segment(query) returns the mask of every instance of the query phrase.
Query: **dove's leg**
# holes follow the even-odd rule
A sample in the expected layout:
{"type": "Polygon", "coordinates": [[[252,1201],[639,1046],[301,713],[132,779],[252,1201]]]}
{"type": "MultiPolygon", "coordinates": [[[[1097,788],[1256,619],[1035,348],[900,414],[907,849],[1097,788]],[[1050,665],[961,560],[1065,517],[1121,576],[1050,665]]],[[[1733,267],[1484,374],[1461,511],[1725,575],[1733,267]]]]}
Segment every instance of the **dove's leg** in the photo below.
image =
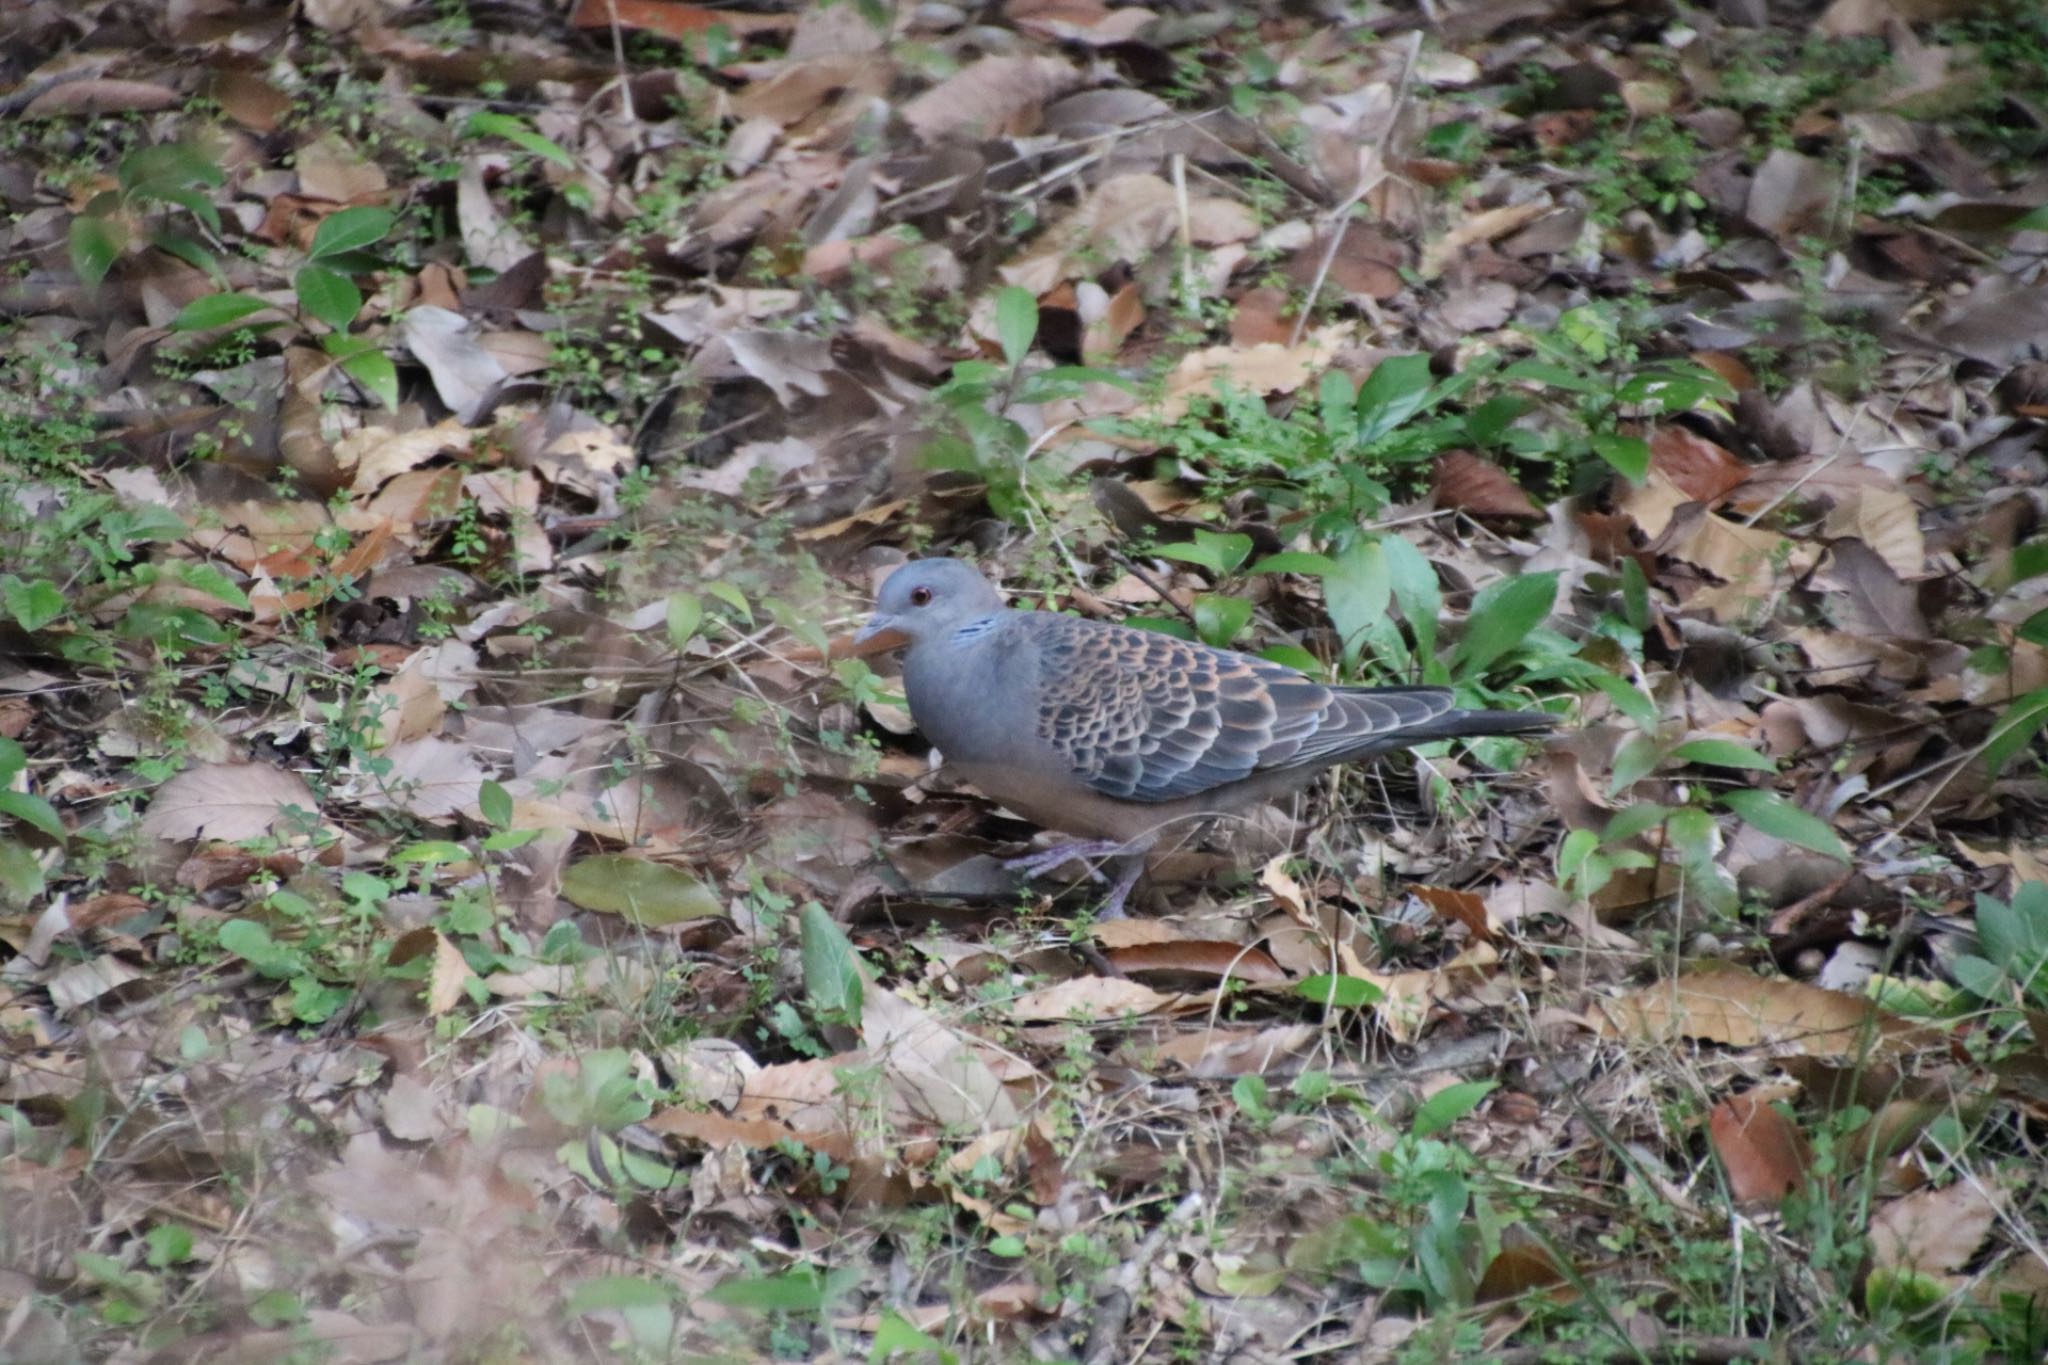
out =
{"type": "Polygon", "coordinates": [[[1143,852],[1123,854],[1119,859],[1122,864],[1118,876],[1104,905],[1097,913],[1097,920],[1119,919],[1125,917],[1125,902],[1145,867],[1146,860],[1143,852]]]}
{"type": "Polygon", "coordinates": [[[1090,878],[1100,881],[1102,877],[1092,866],[1094,860],[1125,852],[1127,845],[1109,840],[1064,842],[1050,849],[1004,861],[1002,865],[1006,870],[1017,871],[1031,878],[1039,877],[1071,861],[1080,860],[1090,863],[1090,878]]]}

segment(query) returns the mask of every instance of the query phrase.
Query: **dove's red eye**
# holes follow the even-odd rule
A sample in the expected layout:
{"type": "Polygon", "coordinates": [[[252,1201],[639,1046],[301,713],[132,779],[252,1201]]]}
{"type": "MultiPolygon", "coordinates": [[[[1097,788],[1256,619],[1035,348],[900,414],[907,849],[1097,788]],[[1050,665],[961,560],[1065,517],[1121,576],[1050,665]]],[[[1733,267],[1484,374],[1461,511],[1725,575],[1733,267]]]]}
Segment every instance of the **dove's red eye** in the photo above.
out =
{"type": "Polygon", "coordinates": [[[911,589],[910,600],[913,606],[923,606],[929,604],[933,597],[932,589],[922,586],[911,589]]]}

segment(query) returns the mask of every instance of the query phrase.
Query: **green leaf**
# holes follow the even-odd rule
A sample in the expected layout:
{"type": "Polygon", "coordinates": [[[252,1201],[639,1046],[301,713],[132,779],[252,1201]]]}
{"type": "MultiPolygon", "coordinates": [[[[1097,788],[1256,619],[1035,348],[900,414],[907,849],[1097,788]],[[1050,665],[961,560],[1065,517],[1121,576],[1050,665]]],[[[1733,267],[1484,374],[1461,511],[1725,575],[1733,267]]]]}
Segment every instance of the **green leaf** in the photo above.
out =
{"type": "Polygon", "coordinates": [[[882,1365],[898,1353],[925,1353],[936,1357],[940,1365],[958,1365],[958,1355],[947,1349],[939,1339],[915,1327],[892,1309],[884,1309],[876,1326],[869,1356],[870,1365],[882,1365]]]}
{"type": "Polygon", "coordinates": [[[1751,748],[1730,739],[1708,737],[1685,742],[1672,750],[1669,756],[1686,763],[1775,773],[1778,769],[1775,761],[1751,748]]]}
{"type": "Polygon", "coordinates": [[[1645,730],[1653,729],[1661,718],[1655,702],[1626,679],[1599,669],[1594,669],[1583,675],[1586,682],[1609,698],[1626,717],[1645,730]]]}
{"type": "Polygon", "coordinates": [[[22,630],[32,633],[62,616],[66,609],[65,598],[55,584],[45,578],[26,582],[11,575],[0,575],[0,602],[22,630]]]}
{"type": "Polygon", "coordinates": [[[1447,1129],[1460,1119],[1470,1114],[1489,1093],[1498,1087],[1498,1081],[1478,1080],[1453,1084],[1433,1094],[1419,1107],[1411,1124],[1411,1132],[1418,1137],[1427,1137],[1447,1129]]]}
{"type": "Polygon", "coordinates": [[[10,816],[36,828],[55,840],[64,841],[68,833],[61,818],[47,800],[34,794],[10,790],[0,790],[0,815],[10,816]]]}
{"type": "Polygon", "coordinates": [[[844,931],[820,905],[806,902],[800,913],[800,946],[806,992],[815,1011],[857,1022],[864,998],[864,976],[858,955],[844,931]]]}
{"type": "Polygon", "coordinates": [[[515,808],[512,796],[502,784],[495,780],[487,779],[479,785],[479,810],[486,823],[497,829],[502,830],[509,828],[514,818],[515,808]]]}
{"type": "Polygon", "coordinates": [[[1621,564],[1621,580],[1624,616],[1630,626],[1639,633],[1648,631],[1651,622],[1647,581],[1640,564],[1634,557],[1624,555],[1621,564]]]}
{"type": "Polygon", "coordinates": [[[1372,982],[1353,976],[1337,974],[1321,974],[1305,978],[1296,984],[1296,993],[1311,1002],[1328,1007],[1357,1009],[1376,1004],[1383,998],[1384,992],[1372,982]]]}
{"type": "Polygon", "coordinates": [[[266,927],[255,921],[244,919],[233,919],[222,924],[217,932],[220,948],[242,958],[263,975],[285,980],[299,974],[301,966],[298,954],[290,948],[275,941],[266,927]]]}
{"type": "Polygon", "coordinates": [[[724,913],[721,899],[695,875],[681,868],[654,862],[626,853],[595,854],[570,865],[562,875],[560,894],[586,910],[619,915],[642,926],[660,927],[724,913]]]}
{"type": "Polygon", "coordinates": [[[1259,657],[1318,679],[1326,678],[1326,671],[1321,661],[1308,651],[1298,646],[1289,644],[1278,644],[1259,651],[1259,657]]]}
{"type": "Polygon", "coordinates": [[[1249,567],[1246,572],[1251,575],[1274,573],[1293,573],[1320,577],[1334,569],[1334,561],[1327,556],[1309,552],[1283,552],[1265,557],[1249,567]]]}
{"type": "Polygon", "coordinates": [[[2030,744],[2048,719],[2048,688],[2039,688],[2029,692],[2014,700],[1993,724],[1985,742],[1984,755],[1988,770],[1995,775],[2019,752],[2030,744]]]}
{"type": "Polygon", "coordinates": [[[355,319],[363,304],[362,294],[347,277],[324,265],[308,263],[295,274],[294,287],[301,306],[310,315],[337,331],[345,331],[355,319]]]}
{"type": "Polygon", "coordinates": [[[1604,845],[1617,844],[1632,838],[1664,822],[1671,813],[1670,808],[1651,802],[1634,803],[1614,814],[1600,833],[1599,842],[1604,845]]]}
{"type": "Polygon", "coordinates": [[[1153,552],[1156,556],[1192,563],[1208,569],[1218,577],[1227,577],[1236,571],[1248,558],[1254,543],[1249,535],[1195,530],[1192,541],[1159,546],[1153,552]]]}
{"type": "Polygon", "coordinates": [[[1767,834],[1803,848],[1845,861],[1851,861],[1851,852],[1827,823],[1770,792],[1759,789],[1744,789],[1720,794],[1719,801],[1750,825],[1767,834]]]}
{"type": "Polygon", "coordinates": [[[252,604],[241,588],[219,567],[210,563],[190,562],[180,567],[179,576],[185,585],[239,610],[249,610],[252,604]]]}
{"type": "Polygon", "coordinates": [[[74,271],[87,286],[97,286],[102,282],[127,245],[128,233],[124,222],[114,218],[88,213],[73,218],[68,230],[69,253],[74,271]]]}
{"type": "Polygon", "coordinates": [[[18,742],[4,737],[0,737],[0,785],[10,784],[15,776],[24,771],[27,765],[26,752],[18,742]]]}
{"type": "Polygon", "coordinates": [[[2019,639],[2038,645],[2048,645],[2048,608],[2031,614],[2017,629],[2016,633],[2019,639]]]}
{"type": "Polygon", "coordinates": [[[1620,794],[1653,771],[1663,759],[1664,750],[1661,742],[1653,734],[1637,734],[1629,737],[1617,750],[1611,762],[1609,794],[1620,794]]]}
{"type": "Polygon", "coordinates": [[[666,606],[666,627],[671,647],[681,653],[697,634],[702,624],[704,613],[702,602],[698,597],[687,593],[674,593],[669,596],[666,606]]]}
{"type": "Polygon", "coordinates": [[[746,597],[739,589],[721,579],[704,585],[704,590],[708,595],[726,604],[739,614],[745,623],[751,626],[754,622],[753,610],[746,597]]]}
{"type": "Polygon", "coordinates": [[[563,1301],[569,1314],[578,1315],[597,1311],[670,1306],[673,1291],[667,1284],[653,1279],[635,1276],[608,1276],[582,1281],[570,1288],[563,1301]]]}
{"type": "Polygon", "coordinates": [[[247,294],[224,293],[211,295],[194,300],[183,308],[170,325],[173,331],[193,331],[229,326],[257,313],[273,309],[275,305],[247,294]]]}
{"type": "Polygon", "coordinates": [[[1608,434],[1594,434],[1589,443],[1594,453],[1635,484],[1641,484],[1648,475],[1651,457],[1649,444],[1640,438],[1608,434]]]}
{"type": "Polygon", "coordinates": [[[34,852],[17,840],[0,838],[0,896],[17,907],[25,906],[43,893],[45,881],[40,860],[34,852]]]}
{"type": "Polygon", "coordinates": [[[1250,621],[1253,608],[1248,600],[1227,595],[1205,594],[1196,597],[1192,604],[1197,630],[1203,642],[1219,648],[1228,648],[1250,621]]]}
{"type": "Polygon", "coordinates": [[[2015,233],[2025,231],[2048,231],[2048,203],[2031,210],[2013,221],[2007,230],[2015,233]]]}
{"type": "Polygon", "coordinates": [[[1417,548],[1400,535],[1387,535],[1379,538],[1385,558],[1392,595],[1413,636],[1417,653],[1428,669],[1434,669],[1437,626],[1442,607],[1441,591],[1435,567],[1417,548]]]}
{"type": "Polygon", "coordinates": [[[1347,667],[1357,661],[1376,627],[1386,621],[1392,590],[1387,556],[1379,539],[1359,539],[1343,552],[1324,579],[1325,607],[1338,633],[1347,667]]]}
{"type": "Polygon", "coordinates": [[[765,1276],[739,1276],[727,1279],[706,1291],[705,1298],[722,1305],[765,1312],[818,1313],[827,1301],[827,1279],[815,1270],[800,1268],[782,1274],[765,1276]]]}
{"type": "Polygon", "coordinates": [[[572,155],[556,143],[535,131],[521,118],[493,111],[483,110],[472,114],[464,130],[472,137],[500,137],[567,169],[575,169],[576,163],[572,155]]]}
{"type": "Polygon", "coordinates": [[[341,209],[322,220],[316,229],[308,254],[316,260],[369,246],[383,239],[395,223],[395,215],[386,209],[370,206],[355,206],[341,209]]]}
{"type": "Polygon", "coordinates": [[[1029,352],[1039,326],[1039,311],[1036,297],[1028,289],[1008,285],[997,292],[995,306],[997,335],[1007,363],[1014,370],[1029,352]]]}
{"type": "Polygon", "coordinates": [[[1554,571],[1511,577],[1488,586],[1475,597],[1464,634],[1452,656],[1451,671],[1454,678],[1469,679],[1481,676],[1492,663],[1518,646],[1531,631],[1548,617],[1557,597],[1558,574],[1554,571]]]}
{"type": "Polygon", "coordinates": [[[1356,404],[1356,440],[1360,446],[1368,446],[1382,438],[1420,411],[1429,401],[1432,384],[1429,356],[1425,355],[1392,356],[1380,362],[1360,387],[1356,404]]]}
{"type": "MultiPolygon", "coordinates": [[[[391,359],[380,350],[368,349],[355,352],[340,361],[341,369],[386,408],[394,410],[398,407],[398,386],[396,369],[391,359]]],[[[329,341],[338,338],[341,333],[330,334],[329,341]]]]}

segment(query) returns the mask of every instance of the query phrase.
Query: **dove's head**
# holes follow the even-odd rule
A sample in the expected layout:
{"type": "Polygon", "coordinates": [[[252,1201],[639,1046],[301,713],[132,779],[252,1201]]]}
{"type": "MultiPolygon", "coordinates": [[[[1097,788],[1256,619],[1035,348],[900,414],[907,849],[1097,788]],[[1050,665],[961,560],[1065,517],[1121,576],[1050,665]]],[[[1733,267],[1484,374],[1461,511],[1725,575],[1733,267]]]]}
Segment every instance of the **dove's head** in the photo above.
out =
{"type": "Polygon", "coordinates": [[[908,644],[944,638],[963,625],[1002,610],[1004,603],[999,593],[972,565],[946,557],[910,562],[895,570],[882,585],[874,613],[855,638],[861,642],[873,641],[887,632],[898,632],[908,644]]]}

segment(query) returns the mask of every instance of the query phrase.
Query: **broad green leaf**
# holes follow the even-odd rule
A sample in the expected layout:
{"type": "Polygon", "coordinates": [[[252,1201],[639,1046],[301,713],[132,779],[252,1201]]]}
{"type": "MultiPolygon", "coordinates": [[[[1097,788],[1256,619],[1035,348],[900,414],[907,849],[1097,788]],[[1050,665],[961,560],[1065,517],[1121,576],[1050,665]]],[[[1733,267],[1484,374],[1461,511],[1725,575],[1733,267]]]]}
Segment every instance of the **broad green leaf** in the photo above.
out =
{"type": "Polygon", "coordinates": [[[1360,539],[1344,551],[1324,579],[1325,606],[1338,633],[1347,667],[1356,662],[1369,640],[1373,627],[1386,621],[1392,590],[1386,553],[1378,539],[1360,539]]]}
{"type": "Polygon", "coordinates": [[[1626,679],[1597,669],[1584,674],[1585,681],[1608,697],[1623,714],[1637,725],[1647,730],[1655,727],[1660,719],[1655,702],[1626,679]]]}
{"type": "Polygon", "coordinates": [[[1607,434],[1592,435],[1589,443],[1594,453],[1635,484],[1641,484],[1647,476],[1651,458],[1651,451],[1648,443],[1640,438],[1607,434]]]}
{"type": "Polygon", "coordinates": [[[74,271],[87,286],[97,286],[102,282],[126,246],[128,234],[125,222],[108,216],[86,213],[73,218],[68,230],[69,254],[74,271]]]}
{"type": "Polygon", "coordinates": [[[575,170],[576,162],[572,155],[556,143],[535,131],[521,118],[484,109],[471,115],[465,130],[470,136],[493,136],[500,137],[567,169],[575,170]]]}
{"type": "Polygon", "coordinates": [[[340,361],[341,369],[387,409],[396,410],[399,401],[397,374],[393,361],[379,349],[359,350],[340,361]]]}
{"type": "Polygon", "coordinates": [[[1418,1137],[1427,1137],[1447,1129],[1460,1119],[1470,1114],[1489,1093],[1498,1087],[1499,1082],[1491,1080],[1477,1080],[1452,1084],[1434,1093],[1419,1107],[1411,1124],[1411,1132],[1418,1137]]]}
{"type": "Polygon", "coordinates": [[[1631,736],[1620,745],[1611,762],[1609,793],[1615,795],[1622,793],[1653,771],[1664,758],[1663,744],[1653,734],[1638,734],[1631,736]]]}
{"type": "Polygon", "coordinates": [[[750,626],[754,623],[754,612],[743,592],[721,579],[704,585],[704,591],[710,596],[728,605],[750,626]]]}
{"type": "Polygon", "coordinates": [[[1557,596],[1558,575],[1555,571],[1511,577],[1490,585],[1475,596],[1463,637],[1452,654],[1451,673],[1457,679],[1480,677],[1490,665],[1520,644],[1550,613],[1557,596]]]}
{"type": "Polygon", "coordinates": [[[336,331],[345,331],[355,319],[363,304],[362,294],[347,277],[324,265],[309,264],[298,269],[294,279],[295,292],[304,311],[336,331]]]}
{"type": "Polygon", "coordinates": [[[250,600],[240,587],[219,567],[210,563],[191,562],[182,566],[178,575],[187,586],[240,610],[248,610],[251,606],[250,600]]]}
{"type": "Polygon", "coordinates": [[[800,913],[800,946],[806,992],[813,1010],[836,1015],[849,1020],[858,1020],[864,997],[864,975],[857,953],[842,927],[820,906],[813,902],[805,904],[800,913]]]}
{"type": "Polygon", "coordinates": [[[61,841],[67,838],[68,833],[61,818],[47,800],[34,794],[10,790],[0,790],[0,815],[12,817],[37,829],[52,838],[61,841]]]}
{"type": "Polygon", "coordinates": [[[1770,792],[1759,789],[1744,789],[1721,794],[1718,800],[1747,823],[1765,833],[1800,847],[1845,861],[1851,861],[1850,851],[1827,823],[1770,792]]]}
{"type": "Polygon", "coordinates": [[[1328,673],[1320,660],[1303,648],[1289,644],[1278,644],[1259,651],[1259,657],[1303,673],[1314,678],[1323,679],[1328,673]]]}
{"type": "Polygon", "coordinates": [[[1673,749],[1669,755],[1683,762],[1719,767],[1776,772],[1778,767],[1774,760],[1745,745],[1729,739],[1708,737],[1686,742],[1673,749]]]}
{"type": "Polygon", "coordinates": [[[1208,569],[1218,577],[1226,577],[1236,572],[1249,556],[1254,544],[1250,536],[1235,532],[1224,533],[1196,530],[1191,541],[1158,546],[1153,552],[1156,556],[1192,563],[1208,569]]]}
{"type": "Polygon", "coordinates": [[[1252,604],[1246,599],[1220,594],[1205,594],[1196,597],[1192,604],[1197,630],[1203,642],[1219,648],[1229,648],[1249,622],[1252,614],[1252,604]]]}
{"type": "MultiPolygon", "coordinates": [[[[1392,595],[1414,638],[1417,655],[1424,661],[1426,672],[1436,667],[1435,650],[1438,621],[1442,607],[1441,592],[1435,567],[1416,547],[1398,535],[1388,534],[1379,538],[1385,558],[1392,595]]],[[[1434,677],[1426,677],[1425,681],[1439,681],[1434,677]]]]}
{"type": "Polygon", "coordinates": [[[383,239],[395,224],[395,215],[388,210],[372,206],[354,206],[339,210],[323,219],[316,229],[308,254],[315,260],[367,247],[383,239]]]}
{"type": "Polygon", "coordinates": [[[487,779],[479,785],[479,810],[485,821],[494,828],[502,830],[510,826],[514,818],[515,806],[512,796],[502,784],[495,780],[487,779]]]}
{"type": "Polygon", "coordinates": [[[1327,574],[1334,566],[1334,561],[1327,556],[1309,552],[1284,552],[1262,558],[1245,571],[1250,575],[1273,573],[1287,573],[1320,576],[1327,574]]]}
{"type": "Polygon", "coordinates": [[[218,931],[218,941],[222,949],[241,957],[263,975],[281,979],[297,975],[301,969],[298,954],[287,946],[277,943],[262,924],[248,919],[232,919],[222,924],[218,931]]]}
{"type": "Polygon", "coordinates": [[[706,1291],[705,1297],[721,1305],[752,1310],[812,1314],[819,1312],[858,1271],[840,1271],[825,1276],[810,1268],[799,1268],[775,1275],[732,1277],[706,1291]]]}
{"type": "Polygon", "coordinates": [[[2009,227],[2009,232],[2036,231],[2048,231],[2048,205],[2042,205],[2031,210],[2015,220],[2009,227]]]}
{"type": "Polygon", "coordinates": [[[27,632],[34,632],[62,616],[66,609],[65,598],[55,584],[45,578],[26,582],[11,575],[0,575],[0,603],[21,629],[27,632]]]}
{"type": "Polygon", "coordinates": [[[561,877],[561,894],[582,908],[600,913],[618,914],[641,926],[660,927],[724,913],[722,900],[696,876],[686,870],[620,852],[589,856],[569,866],[561,877]]]}
{"type": "Polygon", "coordinates": [[[1313,1003],[1336,1008],[1361,1008],[1378,1003],[1384,996],[1383,990],[1371,982],[1354,976],[1334,974],[1321,974],[1305,978],[1296,984],[1296,993],[1313,1003]]]}
{"type": "Polygon", "coordinates": [[[2019,752],[2030,744],[2048,719],[2048,688],[2040,688],[2022,695],[2011,703],[1994,722],[1985,743],[1984,756],[1989,771],[1995,775],[2019,752]]]}
{"type": "Polygon", "coordinates": [[[1428,355],[1391,356],[1380,362],[1360,387],[1356,403],[1356,440],[1362,447],[1378,441],[1420,411],[1428,402],[1433,384],[1428,355]]]}
{"type": "Polygon", "coordinates": [[[1655,803],[1643,802],[1634,804],[1615,813],[1600,833],[1599,840],[1602,845],[1618,844],[1659,825],[1668,818],[1671,812],[1669,808],[1655,803]]]}
{"type": "Polygon", "coordinates": [[[996,319],[997,335],[1007,363],[1013,369],[1019,365],[1029,352],[1039,326],[1039,312],[1037,300],[1030,290],[1015,286],[1007,286],[998,291],[996,298],[996,319]]]}
{"type": "Polygon", "coordinates": [[[10,784],[15,776],[23,771],[27,765],[26,752],[18,742],[4,737],[0,737],[0,786],[10,784]]]}
{"type": "Polygon", "coordinates": [[[1555,857],[1556,870],[1560,881],[1569,881],[1576,877],[1598,849],[1602,838],[1593,831],[1585,828],[1576,828],[1569,831],[1561,842],[1555,857]]]}
{"type": "Polygon", "coordinates": [[[2017,629],[2016,633],[2019,639],[2038,645],[2048,645],[2048,609],[2044,609],[2029,616],[2017,629]]]}
{"type": "Polygon", "coordinates": [[[666,618],[667,631],[671,647],[681,652],[697,634],[702,624],[704,612],[701,600],[694,595],[686,593],[674,593],[667,599],[666,618]]]}
{"type": "Polygon", "coordinates": [[[41,861],[33,851],[15,839],[0,839],[0,898],[17,907],[25,906],[43,893],[45,884],[41,861]]]}
{"type": "Polygon", "coordinates": [[[672,1289],[665,1283],[649,1278],[634,1276],[609,1276],[583,1281],[570,1288],[563,1301],[570,1314],[582,1314],[595,1311],[668,1306],[672,1300],[672,1289]]]}
{"type": "Polygon", "coordinates": [[[170,326],[176,331],[202,330],[231,325],[260,312],[275,308],[268,301],[245,294],[225,293],[210,295],[194,300],[182,309],[170,326]]]}

